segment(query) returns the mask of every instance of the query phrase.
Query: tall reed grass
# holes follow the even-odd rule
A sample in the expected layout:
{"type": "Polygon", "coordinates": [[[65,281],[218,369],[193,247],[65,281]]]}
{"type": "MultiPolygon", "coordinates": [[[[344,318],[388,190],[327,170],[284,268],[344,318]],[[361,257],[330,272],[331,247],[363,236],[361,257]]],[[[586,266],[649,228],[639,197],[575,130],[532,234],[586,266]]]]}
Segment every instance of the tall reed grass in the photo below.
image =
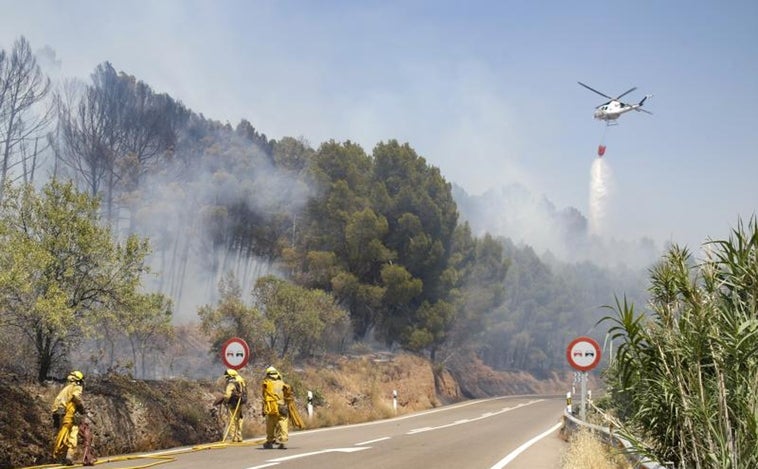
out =
{"type": "Polygon", "coordinates": [[[741,220],[726,240],[716,240],[705,243],[703,259],[696,261],[688,249],[674,245],[650,271],[650,310],[638,315],[633,305],[618,299],[613,309],[616,314],[603,318],[600,322],[610,322],[610,336],[620,344],[605,377],[609,387],[611,407],[622,423],[625,436],[634,441],[637,451],[678,468],[758,468],[758,224],[753,216],[746,226],[741,220]]]}

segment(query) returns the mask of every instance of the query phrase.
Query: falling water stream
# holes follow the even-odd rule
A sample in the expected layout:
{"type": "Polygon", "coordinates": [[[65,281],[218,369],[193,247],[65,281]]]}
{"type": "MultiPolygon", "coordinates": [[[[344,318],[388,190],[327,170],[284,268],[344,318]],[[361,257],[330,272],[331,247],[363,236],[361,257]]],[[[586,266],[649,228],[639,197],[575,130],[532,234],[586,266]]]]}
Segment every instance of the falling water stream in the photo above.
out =
{"type": "Polygon", "coordinates": [[[590,178],[589,222],[589,227],[590,233],[598,236],[603,235],[607,228],[607,213],[612,181],[612,174],[611,169],[605,159],[599,157],[594,159],[591,167],[590,178]]]}

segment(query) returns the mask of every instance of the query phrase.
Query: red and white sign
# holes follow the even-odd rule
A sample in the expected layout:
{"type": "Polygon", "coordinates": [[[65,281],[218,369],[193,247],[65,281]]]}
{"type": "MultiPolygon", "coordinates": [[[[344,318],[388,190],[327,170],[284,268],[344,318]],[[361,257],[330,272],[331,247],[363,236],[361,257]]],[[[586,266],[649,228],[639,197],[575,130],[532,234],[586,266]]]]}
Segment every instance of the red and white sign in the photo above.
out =
{"type": "Polygon", "coordinates": [[[244,367],[248,362],[250,358],[250,350],[248,344],[243,339],[235,337],[228,340],[221,346],[221,358],[226,367],[236,370],[244,367]]]}
{"type": "Polygon", "coordinates": [[[601,349],[597,341],[589,337],[578,337],[569,343],[566,352],[567,360],[572,367],[580,371],[588,371],[594,368],[599,364],[601,357],[601,349]]]}

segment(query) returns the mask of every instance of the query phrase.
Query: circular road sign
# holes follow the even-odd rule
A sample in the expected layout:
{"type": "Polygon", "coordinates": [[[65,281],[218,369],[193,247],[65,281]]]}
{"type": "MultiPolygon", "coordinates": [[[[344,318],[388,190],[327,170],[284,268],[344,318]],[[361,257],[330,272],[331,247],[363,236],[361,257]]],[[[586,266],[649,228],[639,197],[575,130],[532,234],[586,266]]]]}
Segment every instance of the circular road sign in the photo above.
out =
{"type": "Polygon", "coordinates": [[[600,361],[601,357],[601,350],[599,344],[593,339],[589,337],[578,337],[570,342],[566,351],[566,356],[569,363],[572,367],[580,371],[588,371],[596,367],[600,361]]]}
{"type": "Polygon", "coordinates": [[[234,337],[226,341],[221,348],[221,357],[224,364],[229,368],[237,370],[245,366],[248,362],[250,358],[250,350],[248,344],[241,338],[234,337]]]}

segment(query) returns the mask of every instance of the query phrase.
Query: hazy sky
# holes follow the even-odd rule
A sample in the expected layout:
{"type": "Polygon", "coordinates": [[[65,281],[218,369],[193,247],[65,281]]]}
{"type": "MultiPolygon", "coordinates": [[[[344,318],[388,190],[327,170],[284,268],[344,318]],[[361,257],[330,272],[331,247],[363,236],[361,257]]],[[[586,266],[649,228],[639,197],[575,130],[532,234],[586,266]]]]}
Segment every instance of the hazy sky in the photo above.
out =
{"type": "Polygon", "coordinates": [[[740,216],[747,220],[758,207],[758,1],[710,1],[364,1],[241,1],[0,0],[0,47],[8,50],[21,34],[27,37],[35,51],[47,45],[56,51],[63,76],[87,79],[96,66],[105,60],[210,118],[235,124],[244,117],[270,138],[303,137],[315,147],[327,139],[356,141],[369,153],[377,142],[394,138],[409,144],[448,179],[473,194],[518,181],[562,208],[570,205],[588,213],[590,167],[604,133],[606,165],[613,175],[613,191],[608,203],[608,232],[622,240],[648,236],[659,242],[672,241],[696,246],[708,236],[724,237],[740,216]],[[639,89],[624,98],[636,102],[646,94],[655,94],[645,105],[654,115],[636,113],[623,115],[618,126],[609,129],[592,118],[593,108],[604,99],[577,85],[578,80],[614,97],[635,85],[639,89]]]}

